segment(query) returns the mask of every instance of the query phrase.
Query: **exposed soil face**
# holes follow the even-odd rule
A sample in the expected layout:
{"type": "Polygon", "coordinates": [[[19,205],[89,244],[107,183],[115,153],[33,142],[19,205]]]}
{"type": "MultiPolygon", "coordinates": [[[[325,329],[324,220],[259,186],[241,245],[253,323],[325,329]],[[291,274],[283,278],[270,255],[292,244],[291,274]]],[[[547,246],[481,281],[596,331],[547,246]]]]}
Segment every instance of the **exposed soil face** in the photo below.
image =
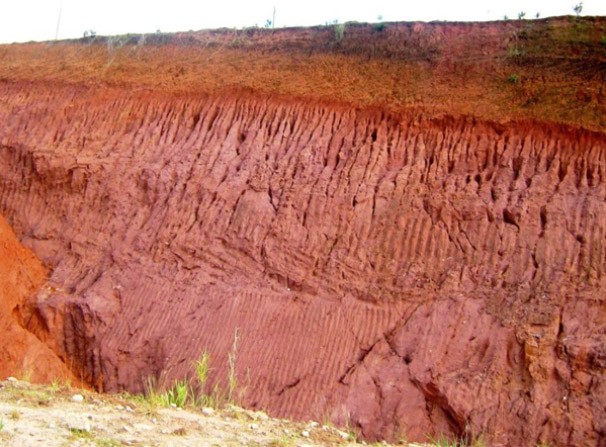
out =
{"type": "Polygon", "coordinates": [[[604,102],[602,98],[604,60],[598,37],[605,23],[597,18],[574,23],[566,18],[529,24],[513,23],[477,25],[395,25],[390,35],[361,25],[337,43],[321,46],[327,30],[287,31],[252,35],[249,47],[220,45],[230,34],[194,34],[179,42],[122,47],[119,51],[97,43],[36,44],[0,47],[7,60],[0,89],[0,208],[20,237],[52,271],[47,284],[16,312],[18,319],[87,382],[102,391],[142,391],[148,376],[167,382],[192,374],[192,361],[208,351],[213,361],[209,384],[227,388],[227,365],[235,334],[239,337],[235,366],[240,403],[278,415],[355,425],[368,438],[426,440],[428,435],[471,440],[481,436],[493,445],[602,445],[606,439],[604,256],[606,229],[604,102]],[[581,33],[583,51],[575,56],[573,44],[554,45],[556,57],[537,63],[536,46],[525,47],[525,59],[515,62],[520,71],[543,77],[540,99],[522,108],[507,89],[521,86],[485,76],[490,70],[511,68],[512,60],[500,58],[511,32],[522,30],[533,45],[545,45],[570,32],[581,33]],[[412,109],[399,93],[399,71],[419,79],[407,89],[424,99],[412,109]],[[405,46],[416,39],[418,52],[435,39],[434,59],[404,57],[405,46]],[[485,51],[485,59],[465,65],[464,53],[485,51]],[[566,96],[581,88],[590,96],[582,105],[566,96]],[[378,92],[390,75],[395,79],[382,97],[378,92]],[[366,73],[351,84],[344,80],[353,73],[366,73]],[[463,71],[479,83],[462,82],[463,71]],[[572,78],[560,83],[562,69],[572,78]],[[558,85],[559,101],[549,95],[558,85]]]}
{"type": "Polygon", "coordinates": [[[39,291],[43,293],[47,275],[47,271],[31,251],[22,246],[4,219],[0,215],[0,331],[2,338],[0,345],[0,377],[15,375],[27,376],[36,381],[48,381],[55,378],[72,378],[71,372],[50,348],[21,326],[21,322],[18,316],[19,310],[30,296],[39,291]]]}

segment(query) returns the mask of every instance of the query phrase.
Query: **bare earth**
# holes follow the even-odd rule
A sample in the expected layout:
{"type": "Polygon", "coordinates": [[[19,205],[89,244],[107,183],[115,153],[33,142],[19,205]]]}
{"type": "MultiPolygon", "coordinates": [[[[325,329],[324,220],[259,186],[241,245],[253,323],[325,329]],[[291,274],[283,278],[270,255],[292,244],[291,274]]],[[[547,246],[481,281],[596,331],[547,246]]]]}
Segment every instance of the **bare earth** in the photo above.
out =
{"type": "MultiPolygon", "coordinates": [[[[204,409],[156,408],[140,397],[102,395],[63,386],[41,386],[11,379],[0,383],[0,445],[8,447],[40,447],[92,446],[107,447],[132,446],[142,447],[187,446],[272,446],[278,447],[331,446],[350,446],[365,445],[353,441],[352,435],[330,426],[314,422],[300,423],[270,418],[262,412],[254,412],[231,406],[222,410],[204,409]]],[[[421,444],[403,444],[413,447],[421,444]]]]}

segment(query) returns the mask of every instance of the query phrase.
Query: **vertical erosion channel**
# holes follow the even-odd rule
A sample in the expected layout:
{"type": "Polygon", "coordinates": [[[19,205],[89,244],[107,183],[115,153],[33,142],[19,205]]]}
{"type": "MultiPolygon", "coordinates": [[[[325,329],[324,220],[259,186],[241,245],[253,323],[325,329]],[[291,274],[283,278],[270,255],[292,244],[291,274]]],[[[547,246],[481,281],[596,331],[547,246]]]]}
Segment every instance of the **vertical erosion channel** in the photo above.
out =
{"type": "Polygon", "coordinates": [[[606,431],[605,328],[603,301],[606,233],[605,138],[600,134],[563,126],[518,121],[504,125],[463,118],[434,118],[333,105],[274,100],[250,95],[186,97],[71,86],[53,88],[5,83],[0,84],[0,208],[22,240],[52,270],[48,282],[19,312],[24,326],[69,364],[75,374],[101,391],[141,391],[148,377],[169,381],[193,374],[192,362],[206,351],[214,359],[209,381],[227,386],[227,356],[237,331],[240,341],[235,365],[240,403],[281,416],[329,420],[357,427],[366,438],[425,440],[427,435],[471,440],[483,436],[493,441],[527,446],[539,442],[603,442],[606,431]]]}

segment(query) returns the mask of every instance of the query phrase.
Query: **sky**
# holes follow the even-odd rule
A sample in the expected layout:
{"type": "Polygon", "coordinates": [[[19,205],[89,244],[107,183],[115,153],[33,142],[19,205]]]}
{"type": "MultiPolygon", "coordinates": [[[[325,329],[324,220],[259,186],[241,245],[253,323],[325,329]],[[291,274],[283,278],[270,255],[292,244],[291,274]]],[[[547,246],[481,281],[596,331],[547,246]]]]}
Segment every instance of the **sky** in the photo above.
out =
{"type": "MultiPolygon", "coordinates": [[[[381,17],[383,21],[472,21],[501,20],[505,15],[515,19],[520,11],[526,12],[526,18],[534,18],[538,12],[541,17],[574,14],[573,7],[579,0],[375,0],[369,1],[343,0],[259,0],[255,1],[233,0],[0,0],[0,43],[48,40],[82,37],[84,31],[93,30],[99,35],[185,31],[226,27],[239,28],[257,25],[262,27],[271,19],[275,7],[275,27],[307,26],[346,21],[375,22],[381,17]]],[[[581,15],[606,15],[606,0],[584,0],[581,15]]]]}

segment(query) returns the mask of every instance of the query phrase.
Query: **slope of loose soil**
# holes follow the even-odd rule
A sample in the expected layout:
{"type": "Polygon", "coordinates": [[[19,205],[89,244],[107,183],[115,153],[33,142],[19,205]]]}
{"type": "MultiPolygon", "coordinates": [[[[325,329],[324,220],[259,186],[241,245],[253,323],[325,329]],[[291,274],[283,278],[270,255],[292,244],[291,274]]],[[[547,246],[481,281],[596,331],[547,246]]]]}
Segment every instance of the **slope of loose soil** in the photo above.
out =
{"type": "Polygon", "coordinates": [[[114,39],[0,47],[4,63],[0,68],[0,209],[25,244],[52,269],[47,285],[15,313],[29,331],[70,364],[74,373],[99,390],[141,392],[149,376],[165,384],[193,374],[193,361],[206,351],[212,358],[208,390],[229,388],[229,373],[242,404],[281,417],[324,420],[355,427],[368,439],[447,437],[467,441],[483,437],[493,445],[602,445],[606,439],[605,335],[606,203],[603,18],[560,18],[541,21],[480,24],[389,24],[382,31],[367,25],[348,26],[339,41],[331,28],[262,32],[256,29],[237,36],[227,32],[157,36],[136,44],[114,39]]]}
{"type": "Polygon", "coordinates": [[[0,347],[0,377],[5,377],[12,374],[27,376],[36,381],[49,381],[55,378],[71,378],[71,372],[48,346],[22,327],[18,317],[20,307],[24,305],[27,299],[41,289],[47,278],[47,271],[31,251],[22,246],[2,216],[0,216],[0,332],[1,336],[0,347]]]}
{"type": "MultiPolygon", "coordinates": [[[[218,411],[206,408],[202,414],[201,409],[191,408],[185,409],[156,407],[136,396],[110,396],[81,391],[62,386],[48,387],[36,386],[25,382],[5,381],[0,383],[0,419],[3,425],[0,431],[0,444],[5,447],[64,447],[68,446],[115,447],[127,446],[146,447],[212,447],[238,447],[242,446],[261,447],[299,447],[330,446],[353,447],[362,445],[352,440],[352,435],[332,427],[313,422],[297,423],[269,418],[264,413],[247,411],[234,406],[218,411]],[[83,396],[83,401],[73,401],[73,396],[83,396]]],[[[422,444],[401,444],[402,447],[422,447],[422,444]]]]}

